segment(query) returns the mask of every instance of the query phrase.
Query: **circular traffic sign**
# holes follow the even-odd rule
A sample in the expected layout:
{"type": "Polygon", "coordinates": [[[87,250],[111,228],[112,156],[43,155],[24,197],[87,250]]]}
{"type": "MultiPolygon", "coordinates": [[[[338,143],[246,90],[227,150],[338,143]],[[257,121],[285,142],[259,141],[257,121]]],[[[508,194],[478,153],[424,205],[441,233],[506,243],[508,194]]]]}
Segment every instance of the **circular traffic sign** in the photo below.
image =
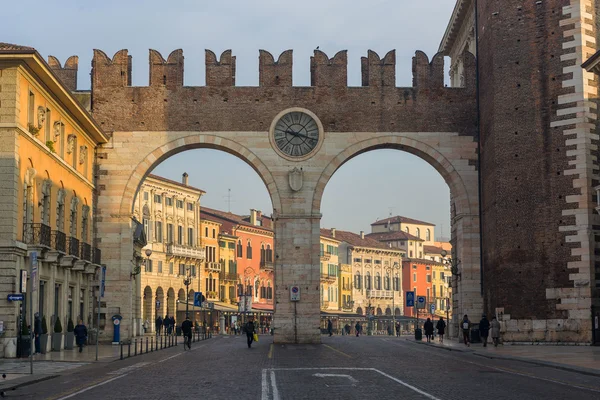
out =
{"type": "Polygon", "coordinates": [[[299,290],[297,286],[293,286],[292,288],[292,292],[294,293],[298,293],[299,290]]]}

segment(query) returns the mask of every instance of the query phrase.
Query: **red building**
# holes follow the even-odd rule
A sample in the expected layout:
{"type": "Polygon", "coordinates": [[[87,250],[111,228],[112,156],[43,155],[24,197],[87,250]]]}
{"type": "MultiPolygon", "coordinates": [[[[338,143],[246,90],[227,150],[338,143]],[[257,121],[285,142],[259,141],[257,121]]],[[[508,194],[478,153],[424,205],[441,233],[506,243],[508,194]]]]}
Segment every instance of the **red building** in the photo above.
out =
{"type": "MultiPolygon", "coordinates": [[[[415,292],[415,304],[417,296],[426,296],[426,308],[422,310],[419,310],[419,316],[428,317],[430,313],[429,307],[432,294],[432,265],[436,261],[421,259],[404,259],[402,263],[402,285],[404,294],[409,291],[415,292]]],[[[404,315],[410,317],[415,317],[415,311],[414,307],[407,307],[405,301],[404,310],[404,315]]]]}

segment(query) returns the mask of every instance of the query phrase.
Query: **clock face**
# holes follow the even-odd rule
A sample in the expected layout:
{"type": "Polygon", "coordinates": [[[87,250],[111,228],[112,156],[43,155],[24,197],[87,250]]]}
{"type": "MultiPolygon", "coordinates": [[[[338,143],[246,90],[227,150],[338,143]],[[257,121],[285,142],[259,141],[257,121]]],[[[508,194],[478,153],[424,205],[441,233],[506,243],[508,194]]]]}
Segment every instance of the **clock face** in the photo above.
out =
{"type": "Polygon", "coordinates": [[[274,143],[281,152],[291,157],[302,157],[312,152],[317,146],[319,142],[319,128],[316,121],[309,115],[301,111],[292,111],[283,115],[276,123],[273,132],[274,143]]]}

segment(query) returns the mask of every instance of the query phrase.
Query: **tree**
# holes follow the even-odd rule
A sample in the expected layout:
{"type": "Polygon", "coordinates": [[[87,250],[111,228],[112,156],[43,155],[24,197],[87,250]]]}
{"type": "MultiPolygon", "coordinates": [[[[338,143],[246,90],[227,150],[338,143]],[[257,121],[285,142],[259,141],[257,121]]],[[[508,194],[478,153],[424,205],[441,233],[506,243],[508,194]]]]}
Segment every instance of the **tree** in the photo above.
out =
{"type": "Polygon", "coordinates": [[[48,333],[47,324],[45,316],[43,316],[42,319],[41,327],[42,329],[42,334],[46,334],[48,333]]]}
{"type": "Polygon", "coordinates": [[[74,326],[73,322],[71,318],[69,318],[67,328],[67,332],[73,332],[74,330],[74,326]]]}
{"type": "Polygon", "coordinates": [[[62,333],[62,327],[59,316],[58,318],[57,316],[54,326],[54,332],[57,333],[62,333]]]}

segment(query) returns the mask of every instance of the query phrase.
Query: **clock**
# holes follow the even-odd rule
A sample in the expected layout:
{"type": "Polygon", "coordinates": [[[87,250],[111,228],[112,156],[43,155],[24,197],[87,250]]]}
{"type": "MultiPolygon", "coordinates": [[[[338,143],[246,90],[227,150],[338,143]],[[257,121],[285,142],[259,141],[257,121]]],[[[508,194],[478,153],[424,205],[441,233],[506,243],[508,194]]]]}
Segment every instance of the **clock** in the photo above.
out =
{"type": "Polygon", "coordinates": [[[314,114],[307,110],[299,109],[291,109],[280,113],[273,123],[271,129],[271,142],[277,151],[286,158],[295,160],[307,158],[315,152],[321,144],[322,138],[322,126],[314,114]]]}

